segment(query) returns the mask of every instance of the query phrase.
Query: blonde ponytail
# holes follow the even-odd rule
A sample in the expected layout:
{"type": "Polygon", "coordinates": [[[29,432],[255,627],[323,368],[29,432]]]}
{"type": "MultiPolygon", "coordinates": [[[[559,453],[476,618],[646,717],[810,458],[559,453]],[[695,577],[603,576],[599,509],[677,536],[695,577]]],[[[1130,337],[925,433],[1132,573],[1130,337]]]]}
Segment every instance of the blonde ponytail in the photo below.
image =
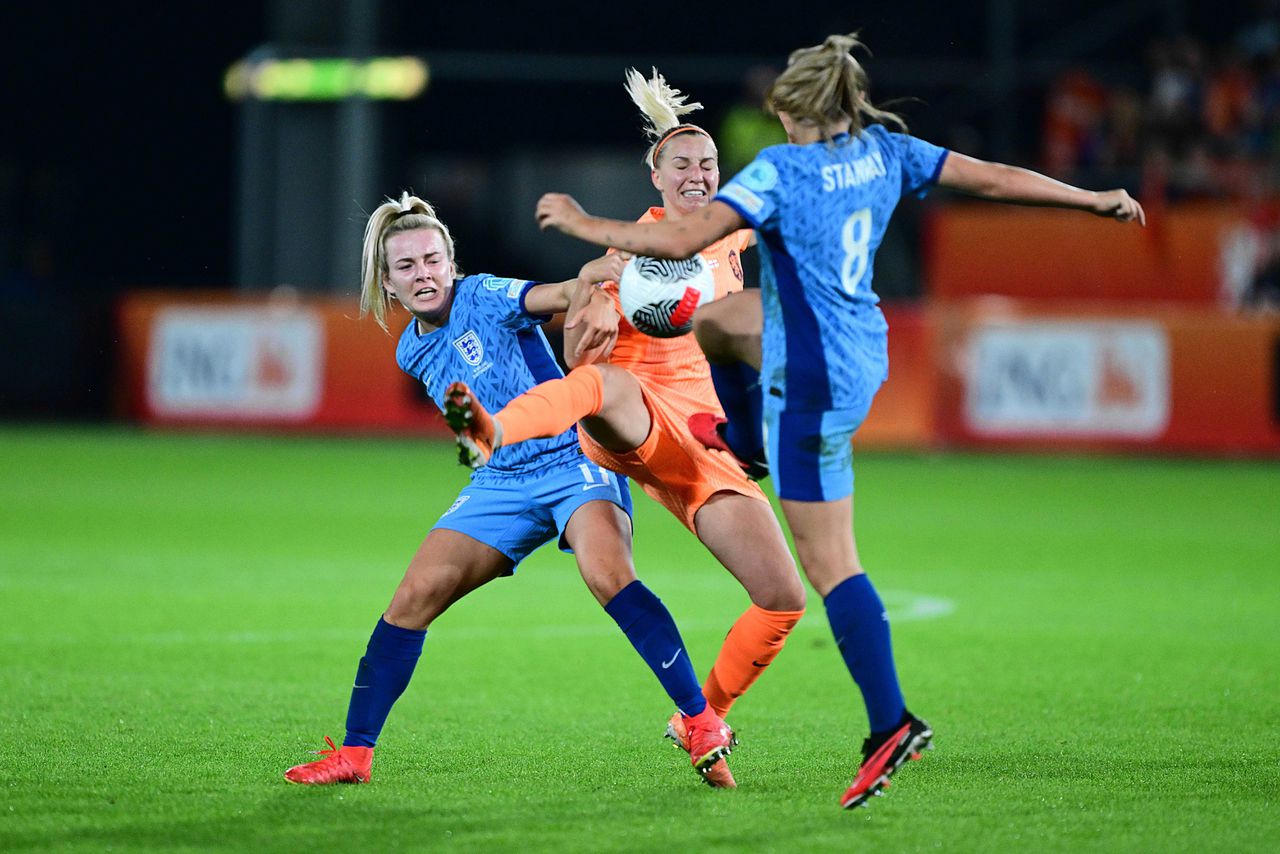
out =
{"type": "Polygon", "coordinates": [[[821,45],[796,50],[790,55],[787,68],[781,73],[767,94],[767,106],[775,112],[786,112],[796,121],[813,123],[824,126],[850,119],[854,135],[868,124],[879,123],[903,131],[907,130],[905,121],[897,114],[877,108],[869,101],[869,79],[865,70],[851,54],[852,50],[864,47],[855,34],[828,36],[821,45]]]}
{"type": "Polygon", "coordinates": [[[687,96],[668,84],[663,76],[653,67],[651,79],[647,80],[636,69],[632,68],[626,72],[625,87],[631,99],[640,111],[645,120],[645,134],[652,141],[643,161],[651,168],[655,168],[660,151],[666,141],[677,135],[687,132],[700,133],[710,138],[710,134],[698,125],[682,122],[681,117],[703,108],[700,102],[686,103],[687,96]]]}
{"type": "Polygon", "coordinates": [[[370,215],[365,229],[362,253],[360,315],[372,314],[379,326],[386,330],[386,311],[393,299],[383,287],[383,281],[389,271],[385,251],[385,241],[394,234],[420,229],[433,229],[441,233],[449,261],[454,261],[454,243],[448,227],[438,218],[434,209],[428,202],[403,191],[398,201],[389,198],[370,215]]]}

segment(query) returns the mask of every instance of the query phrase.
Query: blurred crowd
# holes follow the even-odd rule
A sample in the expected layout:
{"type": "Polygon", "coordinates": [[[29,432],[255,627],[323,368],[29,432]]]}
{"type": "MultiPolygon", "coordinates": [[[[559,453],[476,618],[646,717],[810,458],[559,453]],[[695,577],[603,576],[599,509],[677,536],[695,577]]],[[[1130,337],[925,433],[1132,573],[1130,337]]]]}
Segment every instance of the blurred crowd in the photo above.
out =
{"type": "Polygon", "coordinates": [[[1146,48],[1147,78],[1143,89],[1123,84],[1109,85],[1084,68],[1066,69],[1054,82],[1045,98],[1042,163],[1048,173],[1068,180],[1082,174],[1114,174],[1135,177],[1146,198],[1172,200],[1218,198],[1249,200],[1280,194],[1280,4],[1264,4],[1274,11],[1241,28],[1229,42],[1209,45],[1190,35],[1152,41],[1146,48]]]}
{"type": "Polygon", "coordinates": [[[1207,43],[1191,36],[1153,40],[1146,48],[1146,80],[1144,88],[1105,84],[1098,76],[1080,68],[1067,69],[1057,77],[1046,96],[1042,140],[1042,168],[1056,178],[1088,184],[1122,185],[1138,189],[1149,209],[1171,202],[1224,199],[1238,204],[1242,219],[1220,238],[1223,303],[1233,308],[1280,309],[1280,2],[1260,2],[1260,15],[1224,43],[1207,43]]]}
{"type": "MultiPolygon", "coordinates": [[[[1159,205],[1201,201],[1226,202],[1240,211],[1240,226],[1220,240],[1224,302],[1230,305],[1280,307],[1280,0],[1254,0],[1255,16],[1219,40],[1187,35],[1152,39],[1134,53],[1142,62],[1093,62],[1063,69],[1042,94],[1042,124],[1019,134],[1016,161],[1035,164],[1046,173],[1083,186],[1123,186],[1137,193],[1159,223],[1159,205]]],[[[54,159],[20,166],[0,149],[0,295],[33,298],[62,275],[92,291],[102,290],[104,265],[117,284],[207,285],[228,280],[224,261],[193,270],[179,256],[164,264],[152,261],[152,252],[126,252],[102,260],[89,250],[79,259],[68,258],[73,210],[64,203],[82,177],[75,167],[54,159]],[[65,274],[92,261],[98,274],[92,279],[65,274]]],[[[785,140],[777,121],[759,108],[776,68],[752,68],[745,76],[739,99],[722,116],[715,129],[721,146],[722,173],[732,176],[761,148],[785,140]]],[[[918,237],[910,230],[900,253],[887,253],[882,266],[885,283],[902,280],[904,297],[918,292],[919,272],[906,261],[895,279],[891,257],[913,258],[918,237]]],[[[460,204],[449,208],[461,223],[470,212],[488,217],[488,209],[460,204]]],[[[433,183],[436,196],[448,196],[448,185],[433,183]]],[[[490,180],[483,170],[471,176],[473,184],[490,180]]],[[[911,216],[899,217],[910,229],[911,216]]],[[[940,141],[959,141],[939,133],[940,141]]],[[[113,246],[102,240],[103,254],[113,246]]],[[[982,155],[981,144],[968,148],[982,155]]]]}

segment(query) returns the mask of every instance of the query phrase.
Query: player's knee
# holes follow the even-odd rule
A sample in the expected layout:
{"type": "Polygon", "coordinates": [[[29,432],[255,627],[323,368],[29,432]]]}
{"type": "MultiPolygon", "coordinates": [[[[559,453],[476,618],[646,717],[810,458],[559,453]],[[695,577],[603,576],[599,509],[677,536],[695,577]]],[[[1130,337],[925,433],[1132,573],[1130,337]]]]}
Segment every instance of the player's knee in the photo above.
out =
{"type": "Polygon", "coordinates": [[[803,611],[806,606],[806,595],[804,587],[793,571],[790,579],[770,585],[749,595],[754,605],[770,611],[803,611]]]}
{"type": "Polygon", "coordinates": [[[643,397],[636,379],[629,371],[611,365],[596,365],[601,377],[601,403],[599,414],[607,420],[617,420],[619,416],[635,416],[635,407],[643,405],[643,397]]]}
{"type": "Polygon", "coordinates": [[[714,303],[699,309],[694,315],[693,322],[693,330],[696,341],[708,359],[715,361],[724,358],[729,355],[728,348],[729,335],[723,324],[723,320],[719,312],[713,311],[714,303]]]}
{"type": "Polygon", "coordinates": [[[427,575],[412,572],[407,574],[397,589],[387,610],[388,621],[399,626],[409,628],[425,628],[437,617],[442,614],[456,597],[457,579],[446,573],[427,575]]]}
{"type": "Polygon", "coordinates": [[[584,581],[593,595],[603,607],[610,601],[622,590],[636,580],[635,572],[629,565],[617,564],[618,565],[595,566],[583,569],[582,573],[584,581]]]}
{"type": "Polygon", "coordinates": [[[816,592],[823,598],[842,581],[854,575],[865,572],[856,557],[827,555],[822,556],[812,555],[807,559],[801,557],[801,565],[808,580],[816,592]]]}
{"type": "Polygon", "coordinates": [[[700,307],[693,317],[694,336],[707,359],[714,363],[744,361],[753,364],[757,358],[758,342],[762,327],[762,317],[759,313],[758,302],[755,312],[750,312],[750,298],[745,291],[700,307]]]}
{"type": "Polygon", "coordinates": [[[796,575],[793,584],[788,584],[786,588],[780,592],[777,607],[769,610],[788,611],[802,611],[806,608],[807,598],[805,588],[796,575]]]}

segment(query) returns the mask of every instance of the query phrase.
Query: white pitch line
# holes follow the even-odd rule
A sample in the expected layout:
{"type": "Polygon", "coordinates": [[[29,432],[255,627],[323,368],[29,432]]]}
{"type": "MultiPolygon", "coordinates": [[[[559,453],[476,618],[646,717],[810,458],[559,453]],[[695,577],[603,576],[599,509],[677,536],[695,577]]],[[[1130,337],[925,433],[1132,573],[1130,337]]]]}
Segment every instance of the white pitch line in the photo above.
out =
{"type": "Polygon", "coordinates": [[[910,622],[942,618],[956,611],[955,601],[946,598],[891,590],[883,592],[882,597],[885,602],[891,622],[910,622]]]}
{"type": "MultiPolygon", "coordinates": [[[[313,643],[318,641],[359,642],[363,636],[346,629],[299,629],[274,631],[201,632],[173,631],[134,634],[109,632],[97,637],[95,644],[111,643],[169,645],[200,644],[245,645],[288,643],[313,643]]],[[[429,642],[509,640],[517,636],[521,639],[590,638],[614,635],[618,630],[615,625],[603,619],[597,623],[551,624],[531,626],[514,631],[494,626],[449,626],[446,616],[442,625],[431,631],[429,642]]],[[[882,591],[882,596],[892,624],[943,618],[954,612],[956,603],[949,599],[904,591],[882,591]]],[[[687,619],[678,622],[683,633],[724,631],[728,624],[725,620],[687,619]]],[[[830,632],[821,610],[811,607],[807,616],[796,626],[796,630],[830,632]]],[[[0,645],[22,645],[34,641],[30,635],[0,635],[0,645]]],[[[66,644],[81,644],[83,638],[67,637],[66,644]]]]}

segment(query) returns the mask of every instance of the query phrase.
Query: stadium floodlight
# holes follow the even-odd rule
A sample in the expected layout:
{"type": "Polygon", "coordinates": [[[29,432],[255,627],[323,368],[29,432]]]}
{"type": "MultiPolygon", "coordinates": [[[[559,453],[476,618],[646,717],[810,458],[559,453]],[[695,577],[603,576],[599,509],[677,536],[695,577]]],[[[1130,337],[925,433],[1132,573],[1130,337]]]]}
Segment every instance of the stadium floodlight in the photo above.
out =
{"type": "Polygon", "coordinates": [[[237,61],[225,72],[223,84],[225,95],[231,100],[331,102],[359,98],[378,100],[409,100],[417,97],[426,89],[430,76],[429,66],[421,58],[411,56],[359,58],[248,58],[237,61]]]}

